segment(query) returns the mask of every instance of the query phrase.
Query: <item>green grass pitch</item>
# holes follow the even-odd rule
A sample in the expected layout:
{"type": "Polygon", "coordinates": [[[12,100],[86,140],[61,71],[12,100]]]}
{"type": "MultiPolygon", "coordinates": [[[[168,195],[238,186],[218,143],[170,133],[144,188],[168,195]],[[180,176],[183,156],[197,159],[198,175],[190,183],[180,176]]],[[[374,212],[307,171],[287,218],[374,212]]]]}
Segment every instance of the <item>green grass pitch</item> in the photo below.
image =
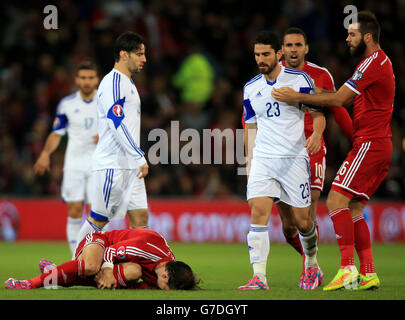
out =
{"type": "MultiPolygon", "coordinates": [[[[170,245],[177,259],[189,263],[201,280],[201,290],[191,292],[187,291],[177,291],[165,292],[158,290],[99,290],[87,287],[77,287],[52,289],[22,290],[5,290],[3,282],[10,277],[21,279],[31,278],[39,274],[38,263],[41,258],[47,258],[59,264],[71,259],[66,242],[47,243],[49,242],[22,242],[10,243],[0,242],[0,280],[2,284],[0,288],[0,300],[323,300],[405,300],[405,245],[395,244],[374,244],[373,249],[375,265],[382,284],[379,290],[361,292],[346,290],[331,292],[323,292],[321,287],[313,291],[305,291],[297,287],[301,269],[301,258],[289,245],[272,243],[267,267],[270,291],[239,291],[235,288],[243,284],[251,277],[252,269],[249,263],[248,251],[245,244],[193,243],[171,243],[170,245]]],[[[318,260],[324,273],[324,285],[330,281],[337,271],[340,255],[336,244],[321,244],[319,248],[318,260]]]]}

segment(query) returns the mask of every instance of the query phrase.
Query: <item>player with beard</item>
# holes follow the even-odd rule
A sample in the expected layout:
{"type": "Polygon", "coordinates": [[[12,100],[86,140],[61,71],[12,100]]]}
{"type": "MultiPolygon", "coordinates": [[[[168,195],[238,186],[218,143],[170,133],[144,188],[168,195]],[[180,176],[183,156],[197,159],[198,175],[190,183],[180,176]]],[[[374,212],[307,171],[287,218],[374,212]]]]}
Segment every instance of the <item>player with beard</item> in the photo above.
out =
{"type": "Polygon", "coordinates": [[[71,252],[73,253],[76,246],[76,239],[81,226],[83,208],[86,204],[90,205],[91,201],[89,194],[91,179],[91,160],[98,141],[97,122],[97,86],[99,82],[98,74],[96,65],[90,61],[84,61],[77,67],[76,72],[75,82],[79,90],[61,100],[57,108],[52,130],[48,136],[42,151],[34,166],[34,173],[42,175],[50,171],[50,157],[60,144],[62,138],[66,133],[68,136],[68,141],[65,154],[61,191],[62,199],[67,203],[68,213],[66,230],[67,238],[71,252]]]}
{"type": "Polygon", "coordinates": [[[294,227],[298,229],[305,256],[305,284],[300,288],[313,290],[319,286],[322,280],[322,273],[317,262],[317,231],[308,211],[311,201],[309,159],[306,144],[306,140],[304,132],[304,121],[306,106],[301,104],[281,102],[271,96],[271,91],[278,87],[288,86],[301,92],[310,93],[314,90],[313,82],[305,72],[287,68],[278,63],[282,55],[281,46],[277,36],[269,31],[263,31],[256,38],[254,44],[254,55],[260,74],[248,81],[244,87],[243,101],[245,118],[244,140],[247,159],[247,172],[248,176],[247,191],[247,198],[251,211],[251,224],[247,239],[250,261],[253,266],[253,277],[246,285],[240,286],[239,290],[269,290],[266,276],[267,260],[270,249],[268,226],[269,217],[274,202],[283,204],[288,208],[287,213],[293,215],[291,219],[294,223],[294,227]]]}
{"type": "Polygon", "coordinates": [[[127,31],[121,34],[115,42],[113,51],[115,64],[113,68],[101,81],[98,92],[98,110],[99,142],[94,153],[92,167],[94,177],[92,191],[92,207],[89,218],[84,222],[79,232],[77,241],[79,242],[89,233],[102,230],[109,220],[115,218],[124,218],[128,212],[130,227],[148,227],[148,206],[144,178],[148,173],[148,166],[143,152],[140,148],[141,104],[140,98],[133,79],[137,74],[141,72],[146,62],[146,53],[145,40],[139,34],[127,31]]]}
{"type": "Polygon", "coordinates": [[[380,46],[380,26],[374,14],[368,11],[360,11],[357,17],[357,22],[349,26],[346,41],[352,55],[364,58],[358,65],[353,75],[336,93],[322,93],[309,96],[301,94],[287,87],[273,90],[272,96],[281,101],[292,103],[297,102],[306,103],[319,106],[330,107],[353,104],[353,147],[338,171],[327,199],[327,206],[333,223],[336,236],[341,255],[341,265],[335,277],[324,289],[325,291],[336,290],[342,288],[354,288],[361,290],[376,288],[380,287],[380,281],[375,271],[369,230],[363,215],[363,210],[367,202],[377,189],[386,176],[389,168],[392,153],[391,130],[390,123],[392,116],[395,88],[395,81],[391,61],[380,46]],[[360,277],[354,262],[354,249],[356,249],[360,262],[360,277]]]}

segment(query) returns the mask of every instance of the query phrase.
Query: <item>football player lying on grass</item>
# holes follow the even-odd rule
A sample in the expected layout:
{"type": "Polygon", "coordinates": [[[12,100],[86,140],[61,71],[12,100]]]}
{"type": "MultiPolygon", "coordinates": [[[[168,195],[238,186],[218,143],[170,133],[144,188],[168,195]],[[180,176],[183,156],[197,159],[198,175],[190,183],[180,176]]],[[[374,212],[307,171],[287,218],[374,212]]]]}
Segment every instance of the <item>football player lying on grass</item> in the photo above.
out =
{"type": "Polygon", "coordinates": [[[191,268],[183,262],[176,260],[165,239],[157,232],[147,229],[130,229],[126,230],[116,230],[109,232],[93,232],[80,242],[75,253],[75,259],[57,266],[47,259],[41,259],[40,264],[41,275],[25,280],[8,279],[5,283],[7,289],[32,289],[49,286],[61,286],[66,287],[78,285],[85,286],[95,286],[101,289],[108,288],[148,289],[177,290],[189,290],[198,288],[198,282],[191,268]]]}

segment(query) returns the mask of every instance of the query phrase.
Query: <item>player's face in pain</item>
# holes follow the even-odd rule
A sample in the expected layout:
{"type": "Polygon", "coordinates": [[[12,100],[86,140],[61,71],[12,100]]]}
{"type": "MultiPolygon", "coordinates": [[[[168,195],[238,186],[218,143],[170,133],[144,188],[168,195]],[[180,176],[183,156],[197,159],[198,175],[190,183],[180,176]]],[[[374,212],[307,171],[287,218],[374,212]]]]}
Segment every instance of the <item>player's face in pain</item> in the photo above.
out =
{"type": "Polygon", "coordinates": [[[348,37],[346,38],[346,42],[349,48],[350,52],[353,57],[359,57],[363,56],[366,49],[366,45],[364,41],[363,36],[360,31],[359,28],[359,23],[357,23],[349,25],[348,32],[348,37]]]}
{"type": "Polygon", "coordinates": [[[145,47],[142,43],[140,49],[130,52],[128,56],[128,69],[132,75],[141,72],[146,61],[145,51],[145,47]]]}
{"type": "Polygon", "coordinates": [[[279,62],[279,56],[271,46],[272,45],[260,44],[256,44],[255,43],[254,48],[255,59],[260,72],[263,74],[270,74],[279,62]]]}

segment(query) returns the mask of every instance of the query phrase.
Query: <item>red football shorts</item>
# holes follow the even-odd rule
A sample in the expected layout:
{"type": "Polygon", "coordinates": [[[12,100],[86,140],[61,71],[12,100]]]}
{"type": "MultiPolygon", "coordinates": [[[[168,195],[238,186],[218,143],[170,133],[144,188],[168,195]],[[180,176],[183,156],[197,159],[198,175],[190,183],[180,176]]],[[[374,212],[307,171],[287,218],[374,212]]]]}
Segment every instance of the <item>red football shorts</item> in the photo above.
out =
{"type": "Polygon", "coordinates": [[[391,139],[389,138],[378,138],[376,139],[356,139],[352,149],[341,166],[332,184],[332,189],[346,196],[351,199],[355,198],[360,199],[364,204],[372,196],[386,176],[388,172],[393,149],[391,139]]]}
{"type": "Polygon", "coordinates": [[[325,176],[326,162],[326,147],[322,146],[320,150],[320,151],[315,154],[309,156],[310,158],[311,183],[311,189],[317,189],[321,191],[323,190],[325,176]]]}
{"type": "Polygon", "coordinates": [[[81,254],[84,248],[88,245],[93,244],[97,244],[103,247],[104,248],[110,245],[107,238],[105,234],[101,232],[93,232],[89,234],[79,243],[79,244],[76,250],[75,255],[75,260],[81,254]]]}

